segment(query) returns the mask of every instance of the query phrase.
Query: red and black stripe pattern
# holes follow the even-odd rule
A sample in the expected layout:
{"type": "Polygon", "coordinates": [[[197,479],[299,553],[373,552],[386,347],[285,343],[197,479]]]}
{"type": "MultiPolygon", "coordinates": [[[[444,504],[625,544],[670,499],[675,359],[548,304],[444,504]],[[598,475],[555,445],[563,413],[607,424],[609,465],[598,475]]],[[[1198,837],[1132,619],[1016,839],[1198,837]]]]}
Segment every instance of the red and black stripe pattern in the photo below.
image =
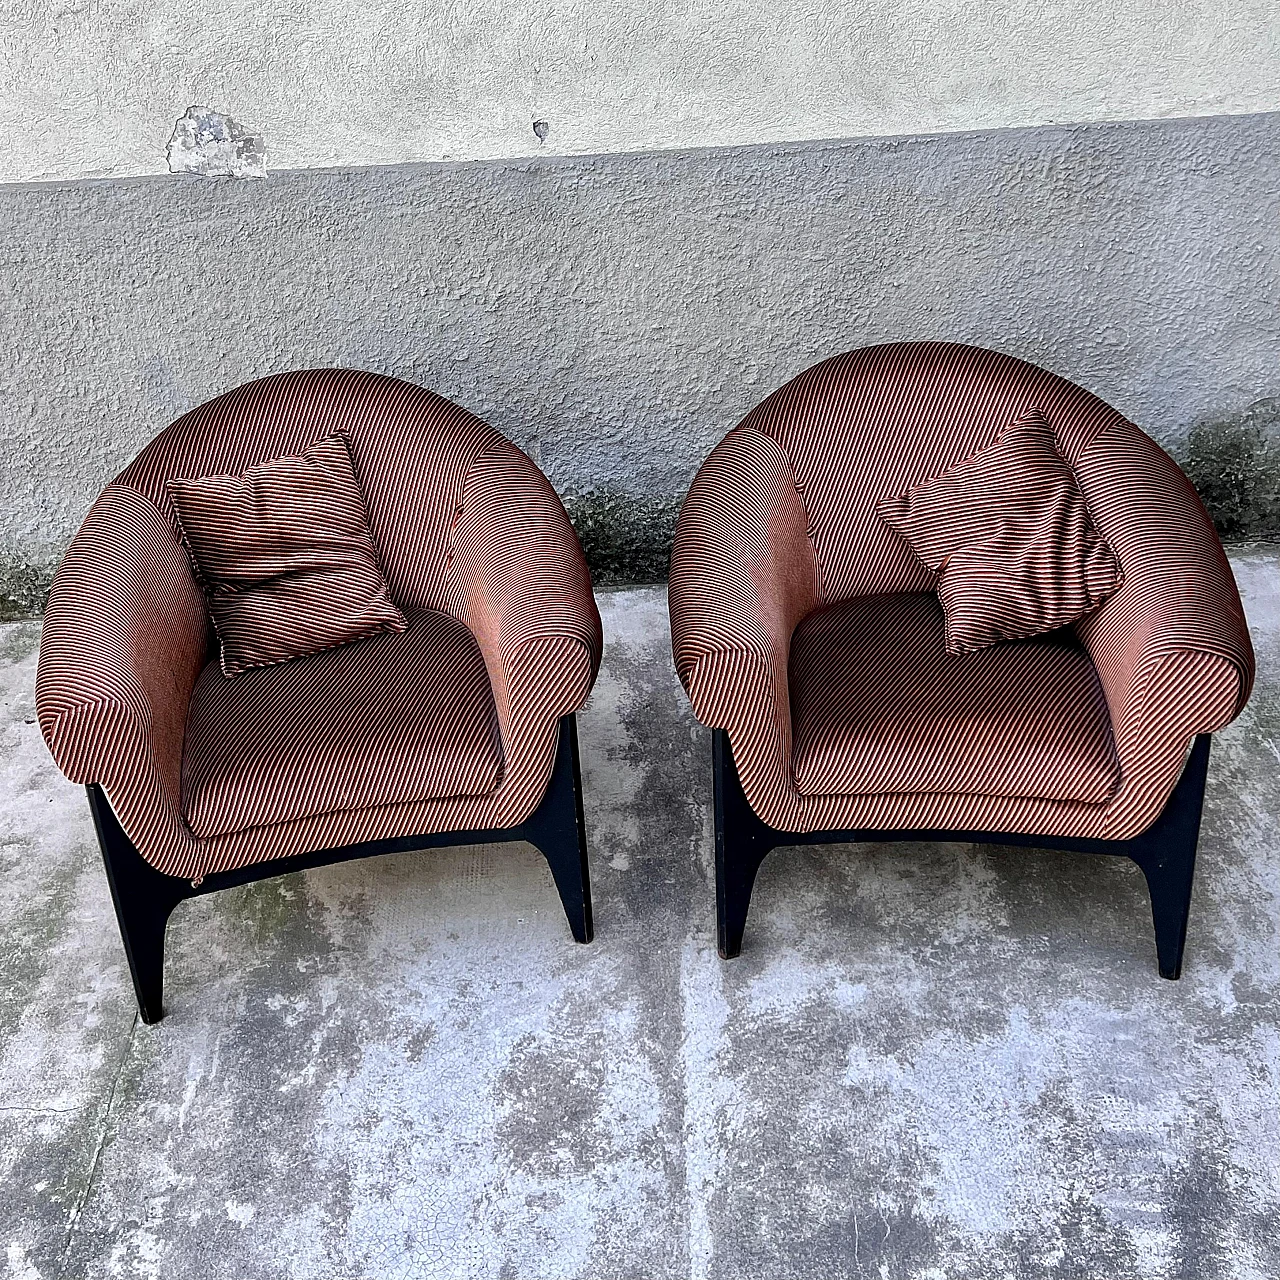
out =
{"type": "Polygon", "coordinates": [[[602,650],[600,622],[579,544],[558,497],[528,458],[480,419],[427,390],[381,375],[349,370],[315,370],[277,375],[243,386],[191,412],[160,434],[96,501],[55,578],[45,619],[37,684],[39,722],[55,759],[73,781],[102,783],[127,833],[147,860],[162,871],[190,878],[274,857],[380,838],[517,824],[536,807],[551,776],[558,718],[581,707],[594,681],[602,650]],[[166,482],[181,476],[237,475],[274,458],[296,455],[339,430],[346,435],[392,600],[408,617],[408,629],[225,680],[209,666],[213,639],[205,602],[181,543],[166,482]]]}
{"type": "Polygon", "coordinates": [[[345,436],[338,432],[309,446],[301,455],[277,458],[238,475],[169,479],[167,486],[197,578],[205,592],[220,645],[220,666],[227,677],[384,632],[403,632],[407,623],[388,595],[345,436]]]}
{"type": "Polygon", "coordinates": [[[1238,714],[1250,693],[1255,663],[1238,593],[1221,545],[1191,485],[1159,447],[1107,404],[1056,375],[1001,354],[956,344],[889,344],[844,354],[810,369],[770,396],[718,445],[696,476],[677,525],[669,591],[675,663],[701,721],[728,730],[745,793],[764,821],[781,830],[942,827],[1123,838],[1147,827],[1168,797],[1195,733],[1217,730],[1238,714]],[[1010,642],[985,677],[947,666],[936,614],[932,630],[913,605],[886,606],[883,597],[930,592],[935,576],[876,513],[876,506],[993,445],[1012,424],[1035,408],[1053,426],[1055,449],[1071,466],[1096,527],[1124,569],[1124,584],[1074,627],[1074,638],[1010,642]],[[1036,678],[1039,707],[1029,708],[1016,689],[991,698],[987,720],[958,682],[1036,678]],[[815,610],[832,606],[832,616],[797,629],[815,610]],[[1083,651],[1094,671],[1091,681],[1078,660],[1083,651]],[[918,713],[893,719],[895,704],[918,713]],[[919,657],[930,633],[933,658],[919,657]],[[920,684],[908,695],[906,675],[920,684]]]}
{"type": "Polygon", "coordinates": [[[805,796],[943,792],[1104,802],[1119,790],[1120,778],[1105,698],[1092,663],[1070,630],[1015,644],[994,644],[954,655],[945,650],[943,611],[932,592],[867,596],[811,613],[793,635],[790,659],[796,788],[805,796]]]}
{"type": "Polygon", "coordinates": [[[503,757],[489,679],[477,644],[464,623],[436,610],[415,610],[404,635],[386,634],[247,673],[228,681],[211,662],[197,681],[188,713],[182,776],[183,807],[189,825],[197,837],[221,836],[313,815],[429,799],[486,795],[494,790],[502,773],[503,757]],[[299,785],[299,762],[306,762],[305,785],[299,785]]]}
{"type": "Polygon", "coordinates": [[[936,587],[945,615],[946,652],[957,654],[1006,640],[1038,635],[1075,622],[1120,586],[1121,573],[1113,552],[1096,531],[1071,468],[1056,451],[1052,428],[1041,411],[1035,408],[1018,419],[996,443],[931,480],[877,504],[877,511],[937,577],[936,587]]]}

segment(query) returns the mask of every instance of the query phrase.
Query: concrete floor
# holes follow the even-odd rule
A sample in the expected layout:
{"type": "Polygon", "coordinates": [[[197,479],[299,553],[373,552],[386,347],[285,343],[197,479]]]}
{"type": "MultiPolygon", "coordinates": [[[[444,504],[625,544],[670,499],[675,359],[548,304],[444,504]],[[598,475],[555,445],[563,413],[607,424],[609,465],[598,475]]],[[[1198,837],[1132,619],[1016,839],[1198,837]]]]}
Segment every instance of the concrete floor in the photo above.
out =
{"type": "Polygon", "coordinates": [[[1234,557],[1259,651],[1260,679],[1248,712],[1215,742],[1185,977],[1177,984],[1158,980],[1146,897],[1136,868],[1117,860],[961,846],[832,847],[778,852],[763,868],[743,957],[726,965],[714,953],[708,746],[672,674],[661,590],[605,595],[606,667],[580,723],[599,935],[589,948],[572,944],[544,863],[527,845],[398,856],[314,872],[185,904],[171,924],[165,1022],[139,1024],[82,791],[61,779],[38,737],[32,694],[38,624],[0,628],[0,1244],[7,1277],[587,1277],[1202,1278],[1280,1276],[1280,785],[1280,555],[1263,548],[1234,557]]]}

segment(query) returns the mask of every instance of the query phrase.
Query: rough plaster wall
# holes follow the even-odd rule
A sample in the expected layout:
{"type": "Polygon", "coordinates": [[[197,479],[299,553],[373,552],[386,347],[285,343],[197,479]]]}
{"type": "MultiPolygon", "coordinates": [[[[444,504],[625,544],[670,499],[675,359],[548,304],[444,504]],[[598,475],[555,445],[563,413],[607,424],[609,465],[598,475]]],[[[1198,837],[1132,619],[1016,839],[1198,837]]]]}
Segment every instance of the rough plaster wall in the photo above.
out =
{"type": "Polygon", "coordinates": [[[19,0],[0,15],[0,181],[160,173],[172,123],[192,102],[216,106],[266,134],[272,166],[287,168],[516,156],[536,150],[583,153],[989,128],[1043,123],[1262,111],[1280,109],[1280,17],[1272,0],[1023,0],[975,5],[946,0],[804,0],[786,5],[757,0],[676,0],[656,7],[650,0],[565,0],[529,7],[492,0],[375,0],[355,6],[331,0],[282,7],[238,0],[211,9],[166,1],[140,7],[135,0],[19,0]],[[550,125],[545,145],[531,131],[535,118],[550,125]]]}
{"type": "Polygon", "coordinates": [[[1081,382],[1170,444],[1196,419],[1228,417],[1280,388],[1280,194],[1275,178],[1280,115],[664,154],[293,173],[251,184],[167,178],[0,189],[0,444],[6,452],[0,508],[0,554],[20,568],[57,558],[105,481],[176,415],[241,382],[284,368],[337,364],[379,369],[429,385],[482,414],[538,456],[561,491],[582,494],[606,488],[657,498],[679,495],[713,443],[767,392],[820,358],[863,344],[903,338],[952,338],[1008,350],[1081,382]]]}

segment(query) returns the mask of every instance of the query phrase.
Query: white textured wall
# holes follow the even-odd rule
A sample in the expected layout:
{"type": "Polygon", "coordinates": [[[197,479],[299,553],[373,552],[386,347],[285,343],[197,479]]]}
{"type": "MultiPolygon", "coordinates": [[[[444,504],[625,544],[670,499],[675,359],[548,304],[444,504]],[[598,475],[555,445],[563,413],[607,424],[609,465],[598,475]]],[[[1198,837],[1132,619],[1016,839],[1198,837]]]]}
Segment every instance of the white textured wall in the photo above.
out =
{"type": "Polygon", "coordinates": [[[10,0],[0,11],[0,182],[164,172],[164,146],[176,117],[192,102],[218,107],[266,134],[269,165],[282,168],[501,157],[537,152],[591,153],[846,136],[901,134],[1063,122],[1251,112],[1280,109],[1280,4],[1275,0],[649,0],[359,0],[291,0],[278,4],[237,0],[213,6],[170,0],[10,0]],[[542,148],[531,131],[535,117],[552,126],[542,148]]]}

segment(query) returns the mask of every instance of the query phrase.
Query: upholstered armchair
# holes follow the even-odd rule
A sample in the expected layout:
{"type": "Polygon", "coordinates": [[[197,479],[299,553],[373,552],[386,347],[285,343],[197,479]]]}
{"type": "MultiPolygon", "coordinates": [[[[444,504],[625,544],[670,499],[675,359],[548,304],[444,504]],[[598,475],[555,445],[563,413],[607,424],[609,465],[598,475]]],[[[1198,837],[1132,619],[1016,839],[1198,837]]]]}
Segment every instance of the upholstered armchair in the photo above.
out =
{"type": "Polygon", "coordinates": [[[38,715],[49,750],[70,779],[86,784],[141,1013],[148,1022],[161,1017],[163,942],[167,917],[182,899],[297,869],[370,854],[484,841],[529,840],[547,857],[575,939],[590,941],[592,922],[574,719],[592,687],[601,654],[601,625],[579,543],[556,494],[530,458],[474,415],[420,387],[373,373],[330,369],[277,375],[240,387],[189,413],[162,432],[96,500],[56,576],[46,612],[37,681],[38,715]],[[225,679],[216,662],[207,604],[180,537],[167,479],[228,474],[298,452],[335,430],[346,433],[389,591],[408,627],[225,679]]]}
{"type": "Polygon", "coordinates": [[[720,953],[738,955],[756,870],[772,847],[819,842],[947,839],[1128,855],[1143,869],[1151,894],[1160,973],[1174,979],[1180,972],[1211,733],[1236,717],[1250,693],[1254,659],[1236,585],[1218,538],[1193,488],[1167,454],[1117,411],[1062,378],[1007,356],[962,345],[923,342],[877,346],[838,356],[801,374],[761,403],[716,447],[698,473],[679,518],[671,563],[670,608],[675,665],[699,719],[713,729],[717,905],[720,953]],[[1094,522],[1118,558],[1124,585],[1072,628],[953,656],[943,646],[943,621],[932,574],[876,512],[877,504],[989,447],[1009,423],[1035,408],[1052,424],[1057,452],[1070,463],[1094,522]]]}

